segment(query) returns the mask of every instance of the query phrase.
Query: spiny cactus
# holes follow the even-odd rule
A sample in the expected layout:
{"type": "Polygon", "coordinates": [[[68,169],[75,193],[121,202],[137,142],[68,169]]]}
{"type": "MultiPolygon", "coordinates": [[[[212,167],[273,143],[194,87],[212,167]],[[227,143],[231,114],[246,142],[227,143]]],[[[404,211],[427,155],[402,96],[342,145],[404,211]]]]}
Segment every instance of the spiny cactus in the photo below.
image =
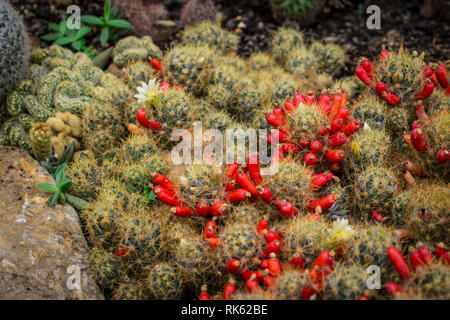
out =
{"type": "Polygon", "coordinates": [[[257,226],[260,220],[271,212],[268,207],[262,207],[255,204],[247,203],[244,202],[234,207],[230,213],[227,216],[226,224],[241,223],[257,226]]]}
{"type": "Polygon", "coordinates": [[[370,297],[375,295],[375,291],[367,288],[367,281],[369,276],[366,271],[366,268],[358,264],[344,265],[337,264],[334,271],[329,274],[326,279],[323,291],[323,298],[329,300],[358,300],[363,295],[370,297]]]}
{"type": "Polygon", "coordinates": [[[353,117],[358,120],[363,124],[367,123],[371,128],[384,128],[386,122],[387,112],[387,105],[375,97],[371,96],[362,98],[364,99],[358,101],[353,111],[353,117]]]}
{"type": "Polygon", "coordinates": [[[162,56],[162,52],[160,48],[155,44],[150,36],[145,36],[140,39],[134,36],[129,36],[118,41],[115,46],[112,53],[113,57],[113,62],[120,68],[137,60],[145,60],[148,58],[155,58],[160,59],[162,56]]]}
{"type": "Polygon", "coordinates": [[[372,209],[383,215],[385,214],[390,215],[391,213],[393,201],[396,193],[397,186],[397,182],[395,174],[391,169],[377,166],[378,165],[370,165],[356,177],[354,186],[355,194],[354,201],[358,211],[357,217],[363,217],[370,216],[372,209]]]}
{"type": "Polygon", "coordinates": [[[148,135],[130,135],[123,143],[121,147],[120,153],[120,157],[121,161],[126,162],[140,163],[140,161],[147,155],[151,155],[158,151],[155,141],[148,135]]]}
{"type": "Polygon", "coordinates": [[[342,69],[345,64],[347,57],[344,49],[340,46],[336,44],[332,43],[323,43],[318,41],[314,41],[311,43],[310,50],[314,56],[315,54],[317,61],[317,73],[327,73],[333,75],[337,73],[342,69]]]}
{"type": "Polygon", "coordinates": [[[297,47],[304,45],[303,41],[303,37],[302,33],[292,28],[280,28],[273,34],[271,43],[272,47],[271,51],[274,58],[281,66],[285,66],[287,56],[289,55],[291,51],[297,47]]]}
{"type": "Polygon", "coordinates": [[[188,0],[183,6],[181,13],[180,20],[182,21],[183,25],[187,26],[194,25],[205,20],[210,20],[212,21],[216,19],[217,9],[215,5],[213,0],[188,0]]]}
{"type": "Polygon", "coordinates": [[[300,104],[294,113],[288,116],[288,125],[290,129],[290,133],[294,141],[299,141],[304,138],[310,141],[316,140],[316,135],[322,128],[327,126],[329,122],[326,117],[324,113],[315,105],[309,106],[305,104],[300,104]]]}
{"type": "Polygon", "coordinates": [[[237,47],[239,43],[239,36],[232,33],[223,29],[216,23],[209,21],[204,21],[192,27],[189,27],[184,30],[182,36],[182,41],[184,44],[205,45],[215,50],[224,54],[237,51],[237,47]]]}
{"type": "Polygon", "coordinates": [[[206,128],[211,129],[216,129],[223,132],[234,125],[233,120],[225,111],[219,111],[215,109],[207,102],[203,100],[198,100],[193,103],[193,107],[194,111],[190,113],[191,119],[192,122],[197,121],[202,121],[202,125],[206,128]]]}
{"type": "Polygon", "coordinates": [[[86,157],[83,156],[76,158],[69,165],[66,173],[69,179],[71,179],[72,183],[70,187],[70,193],[83,199],[88,201],[94,199],[99,186],[98,182],[101,181],[102,175],[102,171],[97,164],[97,160],[92,157],[86,157]]]}
{"type": "Polygon", "coordinates": [[[121,271],[120,268],[120,263],[115,255],[101,248],[94,247],[90,252],[90,265],[94,273],[95,280],[98,285],[104,290],[111,291],[118,283],[121,271]]]}
{"type": "Polygon", "coordinates": [[[140,281],[127,279],[121,282],[113,292],[112,299],[117,300],[145,300],[148,298],[144,290],[144,286],[140,281]]]}
{"type": "MultiPolygon", "coordinates": [[[[291,73],[297,76],[301,77],[305,77],[307,76],[306,72],[315,67],[319,62],[321,57],[314,52],[310,50],[304,46],[298,47],[293,50],[287,55],[286,60],[286,69],[291,73]]],[[[326,68],[317,68],[317,71],[320,71],[326,68]]]]}
{"type": "Polygon", "coordinates": [[[154,266],[150,272],[148,276],[147,284],[151,294],[157,299],[165,300],[172,299],[180,299],[182,286],[182,280],[180,272],[174,265],[167,263],[159,263],[154,266]]]}
{"type": "Polygon", "coordinates": [[[39,160],[43,160],[47,159],[52,155],[52,151],[51,136],[52,135],[51,128],[44,123],[41,122],[34,125],[30,131],[30,137],[31,145],[35,158],[39,160]]]}
{"type": "Polygon", "coordinates": [[[149,80],[155,76],[149,63],[139,60],[124,67],[122,71],[122,77],[125,83],[129,89],[134,89],[143,82],[148,83],[149,80]]]}
{"type": "Polygon", "coordinates": [[[272,12],[274,18],[280,22],[287,20],[295,21],[300,25],[304,27],[309,25],[315,22],[319,14],[322,10],[325,1],[323,0],[292,1],[274,0],[269,0],[272,12]]]}
{"type": "Polygon", "coordinates": [[[7,96],[17,83],[19,81],[24,77],[28,66],[29,52],[29,47],[28,38],[25,27],[19,14],[6,0],[0,0],[0,33],[2,36],[2,45],[0,51],[0,86],[3,90],[0,94],[0,104],[3,104],[7,96]]]}
{"type": "Polygon", "coordinates": [[[410,119],[410,114],[405,109],[396,107],[392,107],[388,112],[386,122],[386,128],[393,134],[399,135],[407,131],[408,131],[409,127],[410,119]]]}
{"type": "Polygon", "coordinates": [[[274,67],[275,63],[273,59],[269,54],[262,52],[255,52],[257,53],[252,53],[248,59],[247,63],[247,67],[252,71],[270,70],[274,67]]]}
{"type": "Polygon", "coordinates": [[[303,290],[312,287],[312,283],[310,281],[308,272],[304,272],[296,269],[289,269],[284,271],[280,276],[276,278],[275,284],[273,289],[275,294],[278,299],[287,300],[301,300],[303,290]]]}

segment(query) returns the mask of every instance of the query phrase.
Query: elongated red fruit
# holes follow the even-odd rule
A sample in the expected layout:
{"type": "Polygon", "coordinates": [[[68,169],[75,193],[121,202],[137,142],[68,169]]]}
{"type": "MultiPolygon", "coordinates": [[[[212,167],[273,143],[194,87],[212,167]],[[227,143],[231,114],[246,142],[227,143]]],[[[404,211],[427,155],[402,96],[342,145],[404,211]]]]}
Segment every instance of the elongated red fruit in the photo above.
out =
{"type": "Polygon", "coordinates": [[[380,58],[383,60],[387,59],[389,55],[388,51],[385,49],[383,49],[380,53],[380,58]]]}
{"type": "Polygon", "coordinates": [[[154,68],[159,71],[162,71],[161,63],[158,59],[154,58],[150,60],[152,61],[151,62],[154,68]]]}
{"type": "Polygon", "coordinates": [[[272,202],[273,198],[273,194],[271,192],[269,188],[265,187],[258,186],[256,187],[257,189],[259,194],[259,198],[263,200],[263,201],[268,203],[272,202]]]}
{"type": "Polygon", "coordinates": [[[385,99],[388,103],[392,105],[396,105],[400,102],[400,98],[395,95],[391,93],[387,93],[387,95],[385,95],[385,99]]]}
{"type": "Polygon", "coordinates": [[[329,135],[333,135],[338,132],[343,128],[344,122],[341,118],[335,118],[331,123],[329,131],[328,130],[329,135]]]}
{"type": "Polygon", "coordinates": [[[225,188],[226,193],[227,192],[230,192],[236,189],[237,184],[236,184],[235,180],[230,180],[232,181],[228,182],[225,188]]]}
{"type": "Polygon", "coordinates": [[[421,92],[417,93],[414,97],[415,100],[424,100],[426,99],[433,93],[435,85],[430,81],[431,82],[426,83],[423,88],[421,92]]]}
{"type": "Polygon", "coordinates": [[[317,207],[319,207],[320,206],[322,210],[325,210],[329,208],[336,202],[336,198],[337,198],[335,194],[330,194],[323,198],[316,200],[311,200],[309,203],[309,209],[315,211],[317,207]]]}
{"type": "Polygon", "coordinates": [[[329,182],[331,182],[333,178],[333,174],[331,172],[327,171],[320,173],[313,176],[312,175],[311,184],[311,189],[314,191],[319,189],[324,185],[329,182]]]}
{"type": "Polygon", "coordinates": [[[422,259],[426,265],[432,265],[433,263],[433,258],[431,253],[427,247],[422,243],[418,243],[417,245],[419,253],[422,259]]]}
{"type": "Polygon", "coordinates": [[[383,220],[383,216],[376,211],[374,210],[372,210],[371,213],[373,218],[378,222],[384,221],[383,220]]]}
{"type": "Polygon", "coordinates": [[[212,238],[208,238],[207,240],[210,248],[214,249],[218,247],[220,243],[220,239],[216,237],[210,237],[212,238]]]}
{"type": "Polygon", "coordinates": [[[411,276],[411,271],[406,261],[401,253],[396,247],[392,246],[387,249],[387,253],[388,257],[396,269],[400,276],[403,280],[408,280],[411,276]]]}
{"type": "Polygon", "coordinates": [[[266,121],[272,126],[276,128],[282,125],[282,119],[281,119],[274,114],[272,113],[268,113],[266,117],[266,121]]]}
{"type": "Polygon", "coordinates": [[[430,78],[433,74],[434,71],[433,70],[430,66],[428,66],[424,68],[424,78],[430,78]]]}
{"type": "Polygon", "coordinates": [[[232,259],[227,263],[226,267],[226,271],[230,273],[235,274],[239,272],[240,270],[241,264],[239,260],[237,259],[232,259]]]}
{"type": "Polygon", "coordinates": [[[212,221],[208,221],[205,227],[205,229],[203,233],[202,238],[204,240],[209,238],[216,237],[217,235],[216,229],[216,225],[215,221],[211,220],[212,221]]]}
{"type": "Polygon", "coordinates": [[[324,94],[320,96],[318,100],[318,106],[321,108],[325,107],[324,106],[329,104],[331,100],[331,97],[329,95],[325,94],[324,94]]]}
{"type": "Polygon", "coordinates": [[[419,251],[417,249],[416,251],[410,252],[409,258],[414,271],[415,271],[419,268],[425,266],[425,264],[420,255],[419,251]]]}
{"type": "Polygon", "coordinates": [[[335,150],[327,149],[325,152],[325,156],[328,161],[334,163],[338,163],[343,161],[345,157],[345,151],[343,150],[335,150]]]}
{"type": "Polygon", "coordinates": [[[419,151],[420,152],[426,152],[428,148],[427,147],[423,139],[423,132],[421,128],[416,128],[412,130],[411,135],[411,142],[415,149],[419,151]]]}
{"type": "Polygon", "coordinates": [[[332,147],[338,147],[346,143],[346,137],[345,133],[341,132],[338,133],[328,139],[328,145],[332,147]]]}
{"type": "Polygon", "coordinates": [[[210,209],[210,212],[212,216],[220,216],[224,214],[227,211],[228,207],[226,203],[221,201],[220,201],[213,204],[210,209]]]}
{"type": "Polygon", "coordinates": [[[282,107],[276,105],[273,109],[273,115],[274,113],[277,117],[277,118],[281,119],[281,125],[284,125],[286,122],[286,116],[282,107]]]}
{"type": "Polygon", "coordinates": [[[441,68],[437,70],[436,69],[435,74],[440,86],[444,89],[446,89],[449,85],[446,73],[445,74],[444,70],[441,68]]]}
{"type": "Polygon", "coordinates": [[[289,114],[292,114],[295,110],[296,107],[295,106],[293,102],[289,100],[287,100],[284,105],[284,107],[289,114]]]}
{"type": "MultiPolygon", "coordinates": [[[[255,273],[254,271],[251,271],[247,269],[243,269],[241,272],[241,276],[244,281],[248,281],[255,273]]],[[[256,278],[256,275],[255,276],[256,278]]]]}
{"type": "Polygon", "coordinates": [[[180,200],[169,190],[159,185],[158,185],[154,187],[153,191],[159,200],[169,205],[173,206],[177,206],[180,202],[180,200]]]}
{"type": "Polygon", "coordinates": [[[302,300],[310,300],[310,299],[314,293],[314,288],[311,286],[307,287],[305,285],[302,289],[302,300]]]}
{"type": "Polygon", "coordinates": [[[245,189],[241,188],[234,191],[233,191],[227,195],[227,201],[231,202],[231,203],[235,202],[242,201],[249,199],[251,197],[251,193],[249,192],[245,189]]]}
{"type": "Polygon", "coordinates": [[[372,87],[376,86],[375,85],[374,81],[369,76],[362,66],[357,66],[355,69],[355,73],[356,75],[359,79],[362,82],[366,85],[372,87]]]}
{"type": "Polygon", "coordinates": [[[294,267],[302,269],[304,266],[304,260],[300,253],[295,253],[292,257],[291,259],[291,263],[294,267]]]}
{"type": "Polygon", "coordinates": [[[316,102],[316,97],[314,93],[310,92],[308,92],[305,97],[306,103],[306,105],[310,106],[316,102]]]}
{"type": "Polygon", "coordinates": [[[416,113],[417,116],[419,120],[425,124],[429,124],[430,122],[430,120],[427,114],[426,113],[425,108],[423,104],[418,104],[415,109],[416,113]]]}
{"type": "Polygon", "coordinates": [[[361,65],[366,72],[371,78],[374,72],[374,69],[371,63],[368,59],[365,59],[362,63],[361,65]]]}
{"type": "Polygon", "coordinates": [[[236,179],[240,186],[250,192],[253,197],[258,197],[259,195],[258,190],[257,190],[255,185],[250,179],[248,175],[241,170],[237,172],[236,179]]]}
{"type": "Polygon", "coordinates": [[[264,269],[262,273],[263,279],[263,283],[266,288],[269,288],[274,287],[275,283],[275,282],[274,278],[270,275],[270,271],[268,269],[264,269]]]}
{"type": "Polygon", "coordinates": [[[387,94],[387,87],[385,83],[381,82],[380,82],[376,84],[375,89],[376,94],[381,98],[384,98],[387,94]]]}
{"type": "Polygon", "coordinates": [[[173,192],[176,192],[177,188],[175,184],[169,179],[163,175],[159,173],[153,173],[153,180],[158,184],[173,192]]]}
{"type": "Polygon", "coordinates": [[[257,227],[257,233],[259,234],[263,233],[263,231],[267,229],[268,225],[268,224],[267,220],[263,218],[263,219],[260,220],[257,227]]]}
{"type": "Polygon", "coordinates": [[[277,258],[276,253],[272,252],[270,255],[270,256],[267,263],[267,268],[272,276],[276,277],[276,276],[280,275],[282,271],[282,267],[280,262],[277,258]]]}
{"type": "Polygon", "coordinates": [[[316,154],[312,153],[308,153],[307,155],[306,153],[305,160],[305,164],[308,165],[313,165],[317,163],[317,158],[316,154]]]}
{"type": "Polygon", "coordinates": [[[335,117],[335,119],[342,119],[344,123],[347,121],[350,115],[350,110],[346,107],[341,107],[341,108],[335,117]]]}
{"type": "Polygon", "coordinates": [[[310,146],[310,148],[311,152],[316,153],[318,153],[320,151],[322,147],[322,143],[319,141],[313,141],[310,146]]]}
{"type": "Polygon", "coordinates": [[[139,124],[145,128],[151,128],[151,124],[149,120],[148,120],[145,112],[143,109],[139,109],[136,114],[137,120],[139,124]]]}
{"type": "Polygon", "coordinates": [[[203,200],[197,205],[196,210],[197,214],[201,216],[208,216],[210,213],[210,207],[206,201],[204,200],[203,200]]]}
{"type": "Polygon", "coordinates": [[[386,284],[386,290],[389,295],[394,296],[396,293],[403,292],[403,287],[393,282],[389,282],[387,283],[386,284]]]}
{"type": "Polygon", "coordinates": [[[301,104],[305,104],[306,102],[306,100],[303,94],[298,93],[296,94],[295,94],[293,98],[294,106],[297,107],[301,104]]]}
{"type": "Polygon", "coordinates": [[[281,236],[276,232],[272,230],[268,230],[266,229],[261,233],[263,233],[265,240],[268,243],[270,243],[276,240],[280,241],[281,243],[282,239],[281,236]]]}
{"type": "Polygon", "coordinates": [[[239,166],[237,162],[236,161],[228,165],[225,171],[225,176],[230,179],[232,179],[234,180],[238,171],[239,166]]]}
{"type": "Polygon", "coordinates": [[[223,299],[226,300],[232,300],[232,296],[236,291],[236,287],[234,279],[230,278],[229,282],[227,284],[224,289],[223,295],[223,299]]]}
{"type": "Polygon", "coordinates": [[[359,130],[361,124],[359,120],[357,119],[353,119],[343,127],[343,130],[342,130],[347,137],[351,136],[354,133],[359,130]]]}
{"type": "Polygon", "coordinates": [[[450,265],[450,257],[448,251],[447,252],[444,243],[440,242],[435,247],[435,254],[436,258],[440,260],[445,262],[450,265]]]}
{"type": "Polygon", "coordinates": [[[207,286],[205,285],[203,285],[201,289],[201,292],[199,296],[199,300],[210,300],[210,296],[208,292],[207,291],[207,286]]]}
{"type": "Polygon", "coordinates": [[[269,243],[268,244],[263,254],[264,258],[269,258],[271,253],[278,253],[281,247],[281,243],[279,240],[275,239],[269,243]]]}
{"type": "Polygon", "coordinates": [[[256,280],[256,274],[253,274],[250,278],[250,279],[246,281],[246,288],[249,293],[256,293],[260,288],[258,283],[256,280]]]}
{"type": "Polygon", "coordinates": [[[341,107],[342,99],[342,95],[340,94],[334,94],[332,98],[333,104],[330,112],[330,116],[333,118],[336,116],[339,111],[341,107]]]}
{"type": "Polygon", "coordinates": [[[439,151],[436,157],[437,161],[440,163],[444,163],[449,161],[450,159],[450,152],[448,150],[444,149],[440,151],[439,151]]]}
{"type": "Polygon", "coordinates": [[[284,217],[289,219],[297,215],[298,210],[289,202],[285,200],[276,200],[275,203],[276,206],[284,217]]]}
{"type": "Polygon", "coordinates": [[[178,206],[171,208],[171,211],[175,216],[180,217],[188,217],[193,215],[193,209],[188,207],[181,206],[178,206]]]}

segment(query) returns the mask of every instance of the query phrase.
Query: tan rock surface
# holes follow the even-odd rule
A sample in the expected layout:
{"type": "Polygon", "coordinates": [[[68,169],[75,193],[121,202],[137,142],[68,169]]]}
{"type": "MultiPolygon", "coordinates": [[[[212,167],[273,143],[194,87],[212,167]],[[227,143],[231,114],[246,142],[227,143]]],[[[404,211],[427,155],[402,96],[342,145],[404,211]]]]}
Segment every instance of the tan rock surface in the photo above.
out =
{"type": "Polygon", "coordinates": [[[96,284],[88,265],[88,247],[81,230],[78,216],[74,209],[68,204],[48,207],[47,200],[49,194],[39,189],[36,185],[42,182],[49,182],[54,183],[50,175],[25,151],[11,147],[0,146],[0,299],[104,299],[96,284]]]}

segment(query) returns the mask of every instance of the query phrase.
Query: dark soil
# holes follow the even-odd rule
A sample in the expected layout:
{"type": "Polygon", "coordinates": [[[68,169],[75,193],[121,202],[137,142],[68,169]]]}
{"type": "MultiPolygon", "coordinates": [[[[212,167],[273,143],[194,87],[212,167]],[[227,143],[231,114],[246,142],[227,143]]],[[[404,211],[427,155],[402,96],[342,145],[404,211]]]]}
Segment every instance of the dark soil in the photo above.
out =
{"type": "MultiPolygon", "coordinates": [[[[302,29],[307,40],[318,39],[335,42],[343,46],[347,51],[350,57],[343,74],[352,74],[355,64],[360,56],[372,57],[378,54],[383,44],[388,48],[396,48],[403,44],[406,48],[420,52],[425,51],[427,61],[444,61],[449,59],[450,49],[449,35],[450,31],[450,24],[437,12],[432,18],[425,18],[420,15],[420,9],[423,1],[417,0],[394,1],[384,0],[377,1],[377,5],[381,8],[381,30],[369,30],[366,26],[366,21],[369,15],[364,12],[370,2],[343,0],[335,0],[339,5],[328,7],[319,18],[317,23],[302,29]]],[[[268,50],[270,46],[270,34],[281,25],[272,18],[269,1],[265,0],[216,0],[217,4],[224,17],[223,26],[229,30],[237,33],[242,37],[238,52],[242,56],[249,56],[251,52],[268,50]]],[[[67,5],[72,4],[79,5],[83,14],[93,14],[101,17],[103,10],[103,1],[51,0],[47,1],[37,0],[10,0],[23,15],[36,46],[45,46],[45,43],[39,45],[39,36],[51,32],[48,27],[49,22],[58,23],[67,16],[66,11],[67,5]]],[[[164,50],[176,41],[177,35],[164,41],[157,42],[164,50]]],[[[169,8],[172,19],[176,19],[180,11],[180,5],[174,4],[169,8]]]]}

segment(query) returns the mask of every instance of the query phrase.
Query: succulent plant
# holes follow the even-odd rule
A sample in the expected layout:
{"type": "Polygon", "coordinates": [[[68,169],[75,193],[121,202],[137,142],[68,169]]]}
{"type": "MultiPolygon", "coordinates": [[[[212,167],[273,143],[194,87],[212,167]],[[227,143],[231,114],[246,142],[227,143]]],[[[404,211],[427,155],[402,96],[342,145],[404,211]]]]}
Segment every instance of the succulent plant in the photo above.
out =
{"type": "Polygon", "coordinates": [[[182,7],[180,19],[185,26],[195,25],[196,24],[206,20],[215,21],[217,13],[217,9],[215,5],[213,0],[188,0],[182,7]]]}

